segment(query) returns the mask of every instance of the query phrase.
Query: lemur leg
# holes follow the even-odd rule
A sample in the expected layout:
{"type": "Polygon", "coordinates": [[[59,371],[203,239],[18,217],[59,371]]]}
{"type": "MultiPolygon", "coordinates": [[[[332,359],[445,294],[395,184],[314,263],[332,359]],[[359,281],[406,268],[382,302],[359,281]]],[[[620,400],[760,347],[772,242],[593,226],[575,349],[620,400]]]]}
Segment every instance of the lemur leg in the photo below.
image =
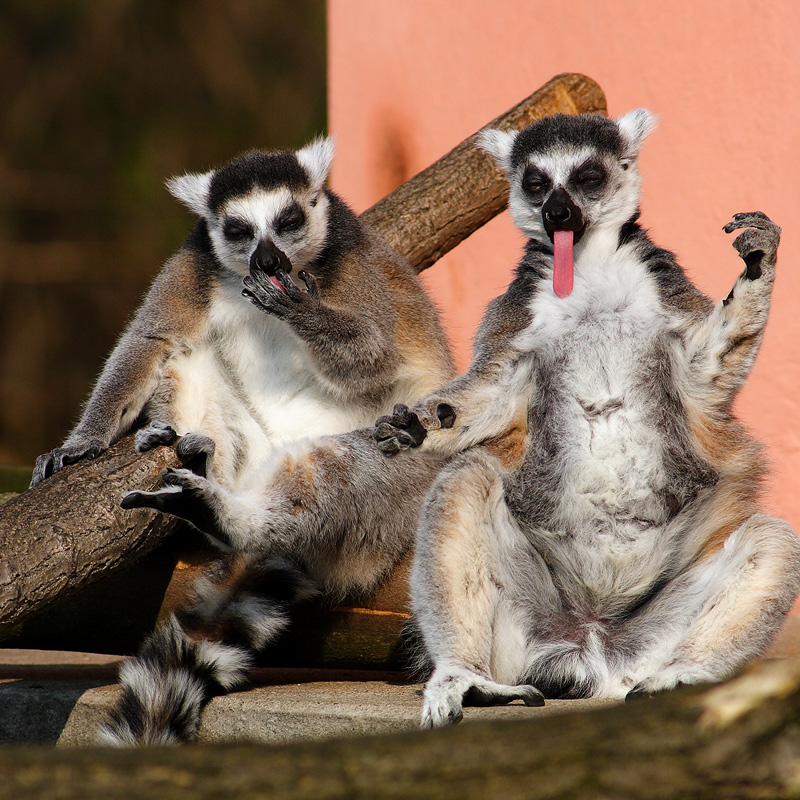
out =
{"type": "Polygon", "coordinates": [[[214,442],[208,437],[192,431],[181,438],[176,448],[177,454],[187,466],[179,469],[167,469],[162,478],[163,486],[155,491],[133,491],[124,496],[121,503],[123,509],[147,507],[185,519],[211,538],[214,544],[224,549],[229,545],[243,545],[243,537],[256,531],[261,515],[257,500],[244,493],[232,493],[213,479],[214,442]]]}
{"type": "Polygon", "coordinates": [[[251,554],[236,554],[220,561],[208,576],[202,576],[195,584],[193,600],[163,623],[144,643],[138,655],[124,663],[120,673],[122,693],[117,705],[97,734],[102,743],[120,746],[175,744],[196,739],[203,707],[211,697],[231,690],[246,680],[253,665],[255,654],[278,636],[289,625],[291,605],[317,593],[314,584],[290,562],[277,559],[261,559],[251,554]]]}
{"type": "Polygon", "coordinates": [[[669,584],[635,617],[626,624],[617,640],[623,649],[638,649],[639,655],[627,674],[622,688],[651,692],[671,689],[679,685],[723,680],[732,675],[749,660],[763,654],[775,638],[800,589],[800,540],[785,521],[756,513],[729,536],[720,550],[696,564],[669,584]]]}
{"type": "Polygon", "coordinates": [[[214,545],[223,550],[230,548],[246,551],[251,543],[261,538],[268,528],[267,519],[271,509],[263,504],[260,494],[243,491],[230,491],[211,478],[207,478],[187,468],[171,469],[166,470],[162,478],[162,487],[153,491],[132,491],[125,495],[121,502],[122,508],[149,508],[181,518],[189,522],[208,537],[214,545]]]}
{"type": "Polygon", "coordinates": [[[781,229],[760,212],[736,214],[724,228],[727,233],[745,229],[732,243],[745,264],[745,269],[724,301],[720,302],[709,316],[689,330],[686,337],[687,359],[686,387],[705,411],[720,407],[727,408],[750,372],[762,340],[769,310],[781,229]]]}
{"type": "Polygon", "coordinates": [[[503,676],[522,677],[525,673],[525,644],[521,630],[515,638],[511,605],[500,575],[513,573],[513,568],[503,570],[504,563],[516,563],[521,536],[507,510],[497,459],[477,450],[457,457],[442,473],[428,496],[421,523],[411,581],[413,611],[435,669],[424,691],[422,727],[438,727],[460,721],[465,701],[483,705],[507,703],[520,698],[528,705],[543,705],[542,694],[532,686],[506,685],[492,679],[493,668],[501,661],[503,676]]]}

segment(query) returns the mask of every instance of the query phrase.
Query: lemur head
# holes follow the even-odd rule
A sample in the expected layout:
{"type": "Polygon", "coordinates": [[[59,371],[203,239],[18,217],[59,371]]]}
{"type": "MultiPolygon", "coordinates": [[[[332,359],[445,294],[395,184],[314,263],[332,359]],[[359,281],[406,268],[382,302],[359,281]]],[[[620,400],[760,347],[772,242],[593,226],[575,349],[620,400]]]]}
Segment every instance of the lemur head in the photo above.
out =
{"type": "Polygon", "coordinates": [[[276,269],[303,269],[322,251],[326,241],[329,203],[324,187],[334,154],[333,138],[319,138],[297,152],[281,151],[277,152],[253,151],[241,155],[218,169],[200,174],[188,174],[170,179],[167,183],[169,191],[195,213],[206,221],[214,253],[221,264],[242,277],[255,267],[274,277],[276,269]]]}
{"type": "Polygon", "coordinates": [[[556,254],[556,271],[560,249],[569,246],[569,291],[571,287],[571,246],[596,230],[617,230],[638,213],[641,179],[636,165],[642,142],[655,127],[656,117],[646,109],[637,109],[616,120],[590,114],[573,116],[561,114],[545,118],[518,132],[507,132],[491,129],[481,133],[478,144],[492,156],[506,173],[510,184],[509,209],[516,224],[528,238],[553,243],[556,254]]]}

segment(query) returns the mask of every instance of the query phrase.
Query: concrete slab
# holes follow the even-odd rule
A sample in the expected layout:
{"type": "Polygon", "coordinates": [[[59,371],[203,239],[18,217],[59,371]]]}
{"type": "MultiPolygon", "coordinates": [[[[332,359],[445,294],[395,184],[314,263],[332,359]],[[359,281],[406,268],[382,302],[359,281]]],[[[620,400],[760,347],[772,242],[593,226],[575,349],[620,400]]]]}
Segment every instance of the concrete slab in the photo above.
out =
{"type": "MultiPolygon", "coordinates": [[[[253,741],[277,743],[414,730],[419,724],[422,686],[375,680],[353,681],[330,680],[254,687],[213,699],[204,711],[199,740],[209,742],[253,741]]],[[[75,680],[38,681],[6,679],[0,682],[0,743],[34,743],[64,746],[89,746],[94,744],[94,732],[114,703],[119,691],[115,685],[75,680]]],[[[603,705],[614,701],[549,701],[544,708],[528,708],[521,704],[491,708],[469,708],[464,711],[466,722],[487,719],[526,718],[603,705]]]]}
{"type": "MultiPolygon", "coordinates": [[[[273,743],[384,733],[416,729],[419,720],[422,686],[404,683],[400,674],[341,670],[263,669],[255,671],[253,687],[212,700],[204,712],[200,733],[201,741],[225,742],[246,740],[273,743]]],[[[115,679],[119,657],[94,654],[12,650],[0,650],[0,744],[33,743],[63,746],[87,746],[94,743],[94,733],[118,695],[115,679]]],[[[465,724],[488,719],[524,718],[599,707],[615,701],[561,701],[548,701],[543,708],[528,708],[519,703],[502,707],[465,709],[465,724]]],[[[773,657],[800,657],[800,617],[791,617],[769,655],[773,657]]]]}

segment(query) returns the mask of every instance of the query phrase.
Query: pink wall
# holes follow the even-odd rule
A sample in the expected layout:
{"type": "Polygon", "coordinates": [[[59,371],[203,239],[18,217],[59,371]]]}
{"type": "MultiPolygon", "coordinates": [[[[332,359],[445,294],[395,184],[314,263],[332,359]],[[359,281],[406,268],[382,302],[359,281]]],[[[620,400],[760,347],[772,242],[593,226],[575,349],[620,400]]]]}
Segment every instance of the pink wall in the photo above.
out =
{"type": "MultiPolygon", "coordinates": [[[[339,140],[332,186],[360,211],[556,74],[571,71],[589,74],[604,88],[612,116],[643,105],[660,114],[661,126],[646,143],[640,164],[644,179],[643,219],[657,243],[675,251],[697,285],[717,299],[726,295],[741,267],[721,227],[736,211],[762,210],[784,227],[775,297],[765,341],[755,369],[737,404],[740,416],[767,445],[775,468],[767,499],[769,508],[800,529],[800,357],[797,345],[800,328],[800,179],[800,46],[800,5],[786,0],[756,2],[707,0],[659,4],[634,0],[574,0],[558,3],[523,0],[405,0],[397,3],[329,0],[329,76],[330,128],[339,140]]],[[[471,336],[487,300],[504,290],[522,243],[505,213],[424,274],[426,283],[441,306],[462,367],[468,363],[471,336]]]]}

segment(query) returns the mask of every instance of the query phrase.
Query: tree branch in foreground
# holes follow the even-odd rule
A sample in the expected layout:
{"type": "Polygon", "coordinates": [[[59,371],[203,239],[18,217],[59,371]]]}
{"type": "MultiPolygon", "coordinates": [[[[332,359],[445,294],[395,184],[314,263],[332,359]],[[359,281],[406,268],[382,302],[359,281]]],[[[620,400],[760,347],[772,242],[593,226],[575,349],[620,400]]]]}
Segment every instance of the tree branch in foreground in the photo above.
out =
{"type": "Polygon", "coordinates": [[[762,664],[730,683],[710,688],[687,690],[594,711],[514,721],[467,723],[446,730],[278,746],[247,744],[197,746],[124,751],[16,748],[0,750],[0,800],[127,798],[131,800],[177,796],[198,800],[221,797],[306,800],[409,798],[416,800],[499,798],[506,800],[625,798],[716,800],[723,798],[797,798],[800,790],[800,664],[785,661],[762,664]]]}

